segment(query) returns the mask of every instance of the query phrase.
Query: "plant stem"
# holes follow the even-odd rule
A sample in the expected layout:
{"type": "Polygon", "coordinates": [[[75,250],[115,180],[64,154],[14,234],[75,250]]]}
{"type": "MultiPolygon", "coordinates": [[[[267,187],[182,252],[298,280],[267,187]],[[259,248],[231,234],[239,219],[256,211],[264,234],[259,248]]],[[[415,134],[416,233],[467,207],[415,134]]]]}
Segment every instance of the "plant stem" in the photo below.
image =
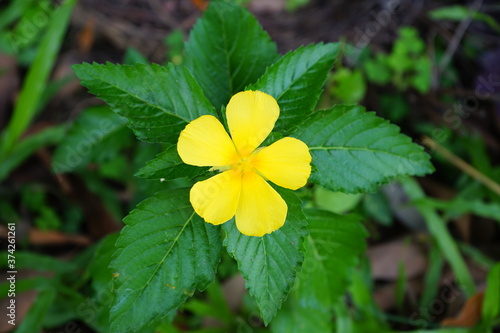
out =
{"type": "Polygon", "coordinates": [[[500,196],[500,185],[490,178],[479,171],[456,155],[451,152],[435,141],[428,137],[424,137],[422,142],[426,145],[432,150],[436,150],[440,154],[452,164],[475,179],[483,184],[495,193],[500,196]]]}
{"type": "MultiPolygon", "coordinates": [[[[425,204],[418,204],[417,202],[416,207],[423,216],[430,232],[447,261],[449,262],[461,289],[465,292],[468,297],[472,296],[475,292],[475,284],[455,242],[446,227],[446,223],[436,212],[433,208],[425,204]]],[[[426,197],[418,182],[413,178],[405,178],[400,180],[401,183],[411,201],[417,201],[426,197]]]]}

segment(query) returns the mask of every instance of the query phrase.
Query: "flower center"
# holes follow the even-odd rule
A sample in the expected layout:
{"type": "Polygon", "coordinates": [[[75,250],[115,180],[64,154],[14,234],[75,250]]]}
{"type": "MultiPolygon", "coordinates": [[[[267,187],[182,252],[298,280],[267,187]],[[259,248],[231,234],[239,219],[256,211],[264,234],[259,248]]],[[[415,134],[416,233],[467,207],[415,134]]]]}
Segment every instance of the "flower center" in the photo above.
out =
{"type": "Polygon", "coordinates": [[[232,168],[236,169],[239,171],[244,172],[253,171],[254,169],[252,165],[253,156],[251,154],[250,156],[242,157],[238,160],[238,162],[233,165],[232,164],[232,168]]]}

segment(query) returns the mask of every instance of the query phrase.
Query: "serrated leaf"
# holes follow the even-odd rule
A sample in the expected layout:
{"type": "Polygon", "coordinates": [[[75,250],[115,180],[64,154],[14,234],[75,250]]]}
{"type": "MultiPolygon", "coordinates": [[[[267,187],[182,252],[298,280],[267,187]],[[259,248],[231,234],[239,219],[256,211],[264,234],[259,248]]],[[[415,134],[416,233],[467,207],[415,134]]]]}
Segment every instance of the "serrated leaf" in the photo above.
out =
{"type": "Polygon", "coordinates": [[[170,64],[166,67],[154,64],[150,66],[142,64],[128,65],[117,65],[109,63],[105,64],[84,64],[73,66],[74,73],[81,79],[81,84],[87,87],[89,91],[107,103],[115,113],[128,119],[128,125],[134,132],[139,139],[147,142],[170,143],[176,143],[180,132],[187,123],[205,114],[216,115],[215,109],[206,98],[200,88],[187,69],[170,64]]]}
{"type": "Polygon", "coordinates": [[[399,128],[385,120],[376,116],[373,112],[366,112],[363,107],[355,105],[337,105],[329,110],[318,112],[309,120],[302,124],[300,129],[293,135],[307,144],[310,149],[316,169],[312,173],[310,181],[317,183],[333,191],[352,193],[375,191],[378,185],[385,183],[398,176],[413,175],[423,175],[434,170],[429,158],[421,146],[414,144],[408,136],[401,134],[399,128]]]}
{"type": "Polygon", "coordinates": [[[335,59],[339,49],[338,44],[328,44],[312,44],[305,47],[301,47],[284,55],[281,59],[267,69],[265,73],[256,83],[251,85],[246,89],[259,90],[268,93],[276,99],[280,107],[280,116],[275,126],[275,131],[285,133],[290,133],[291,129],[295,127],[312,113],[322,92],[322,88],[335,59]]]}
{"type": "Polygon", "coordinates": [[[266,325],[270,322],[285,299],[294,283],[296,275],[300,268],[303,258],[301,247],[302,242],[307,233],[305,217],[300,206],[300,201],[292,191],[279,189],[279,193],[288,204],[288,215],[284,226],[270,234],[260,237],[254,237],[243,235],[237,230],[234,221],[226,222],[223,227],[227,234],[224,243],[228,252],[238,263],[239,269],[246,281],[246,286],[258,305],[262,317],[266,325]]]}
{"type": "Polygon", "coordinates": [[[127,120],[114,114],[108,107],[102,106],[98,106],[84,110],[76,121],[66,135],[65,139],[57,148],[52,159],[54,172],[68,172],[89,162],[96,148],[102,146],[103,142],[107,141],[111,141],[113,136],[122,129],[125,128],[127,120]]]}
{"type": "Polygon", "coordinates": [[[268,66],[275,61],[278,56],[275,44],[253,16],[246,9],[228,2],[219,2],[213,1],[205,12],[202,18],[198,20],[191,32],[185,47],[186,51],[185,64],[202,88],[206,96],[219,111],[221,106],[226,105],[232,95],[242,90],[247,85],[256,81],[265,71],[268,66]]]}
{"type": "Polygon", "coordinates": [[[170,180],[185,177],[190,179],[203,173],[207,169],[194,166],[188,165],[183,162],[179,156],[177,150],[177,145],[172,145],[163,152],[157,155],[156,158],[148,162],[145,167],[142,168],[134,175],[138,177],[150,179],[161,179],[170,180]]]}
{"type": "Polygon", "coordinates": [[[94,302],[96,309],[96,315],[86,319],[87,324],[95,330],[99,332],[109,332],[109,310],[113,296],[113,272],[109,267],[115,248],[115,244],[120,234],[116,233],[107,236],[105,239],[101,240],[88,267],[88,271],[91,278],[91,283],[94,293],[92,296],[92,302],[94,302]]]}
{"type": "Polygon", "coordinates": [[[304,242],[306,253],[302,271],[299,276],[296,294],[301,303],[305,307],[319,309],[332,307],[345,292],[348,286],[352,268],[358,264],[358,258],[366,249],[365,237],[369,236],[360,222],[360,218],[353,215],[342,215],[315,209],[309,209],[305,211],[308,221],[310,234],[304,242]]]}
{"type": "Polygon", "coordinates": [[[178,306],[194,293],[196,289],[203,290],[214,279],[216,266],[220,258],[221,245],[220,228],[204,222],[194,211],[189,201],[189,188],[160,192],[140,203],[124,220],[125,225],[116,244],[117,249],[111,266],[116,277],[114,283],[116,296],[110,313],[111,321],[111,331],[116,332],[137,332],[147,325],[151,325],[168,316],[173,316],[178,306]]]}

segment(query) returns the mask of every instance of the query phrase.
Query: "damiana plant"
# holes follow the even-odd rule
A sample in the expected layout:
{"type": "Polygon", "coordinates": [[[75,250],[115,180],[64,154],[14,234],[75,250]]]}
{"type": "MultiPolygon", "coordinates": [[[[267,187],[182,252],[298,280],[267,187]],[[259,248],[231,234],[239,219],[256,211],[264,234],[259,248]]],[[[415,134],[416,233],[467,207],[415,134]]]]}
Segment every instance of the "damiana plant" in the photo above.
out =
{"type": "Polygon", "coordinates": [[[242,8],[223,1],[213,1],[190,33],[183,65],[145,65],[85,64],[73,66],[83,85],[128,121],[127,125],[141,141],[164,144],[165,150],[140,170],[136,176],[163,182],[170,190],[159,192],[139,204],[124,220],[125,225],[118,239],[111,264],[115,296],[110,312],[111,332],[142,332],[166,319],[172,319],[181,305],[198,290],[202,291],[213,281],[224,248],[237,261],[239,269],[266,325],[275,317],[283,302],[288,299],[273,324],[286,333],[294,321],[282,319],[293,309],[299,309],[298,316],[309,313],[326,317],[346,290],[350,276],[349,272],[365,248],[366,233],[355,215],[338,215],[312,208],[304,209],[295,191],[310,182],[336,192],[361,193],[376,190],[379,185],[401,176],[426,174],[433,170],[427,154],[408,137],[399,133],[399,128],[356,105],[336,105],[326,110],[314,111],[326,79],[339,50],[338,44],[320,44],[301,47],[282,56],[276,53],[276,46],[251,14],[242,8]],[[171,181],[180,178],[189,179],[190,186],[173,189],[171,181]],[[301,269],[303,262],[316,262],[316,269],[301,269]]]}

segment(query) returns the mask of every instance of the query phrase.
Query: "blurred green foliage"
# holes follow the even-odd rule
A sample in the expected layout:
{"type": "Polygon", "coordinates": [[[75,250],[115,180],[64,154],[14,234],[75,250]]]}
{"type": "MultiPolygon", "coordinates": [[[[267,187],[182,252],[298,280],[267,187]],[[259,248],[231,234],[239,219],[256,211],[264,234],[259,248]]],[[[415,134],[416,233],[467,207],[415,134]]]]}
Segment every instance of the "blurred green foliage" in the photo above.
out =
{"type": "MultiPolygon", "coordinates": [[[[428,249],[429,264],[424,282],[423,293],[418,300],[418,321],[400,314],[385,313],[378,307],[374,297],[375,284],[366,255],[362,222],[370,232],[382,225],[383,229],[399,223],[389,195],[382,191],[360,194],[344,194],[315,184],[299,193],[310,219],[311,232],[304,243],[306,263],[320,267],[315,270],[302,269],[290,295],[268,329],[260,322],[257,303],[247,295],[240,310],[230,309],[224,294],[224,283],[238,272],[238,264],[224,251],[215,280],[204,293],[198,292],[183,305],[171,323],[168,318],[155,327],[144,328],[141,332],[216,332],[237,331],[260,332],[396,332],[390,327],[401,323],[416,333],[489,332],[500,325],[500,265],[474,246],[457,241],[446,227],[448,222],[468,214],[500,222],[500,200],[498,195],[465,173],[456,171],[446,159],[434,154],[438,172],[448,173],[446,180],[454,187],[457,196],[450,200],[436,199],[424,193],[418,183],[412,179],[402,180],[404,191],[410,200],[404,205],[414,205],[424,217],[431,238],[423,243],[428,249]],[[438,328],[435,323],[425,319],[429,304],[438,298],[443,266],[450,265],[463,291],[469,296],[474,294],[476,287],[464,258],[478,262],[489,270],[481,313],[481,322],[473,329],[438,328]],[[343,228],[351,228],[352,241],[344,245],[343,228]],[[213,328],[202,328],[208,316],[219,323],[213,328]],[[332,219],[339,223],[335,229],[328,225],[332,219]],[[321,214],[306,209],[323,209],[321,214]]],[[[156,172],[164,172],[146,161],[160,161],[169,148],[162,144],[149,145],[134,140],[125,120],[103,106],[84,109],[76,119],[68,124],[52,126],[26,137],[22,135],[53,94],[71,79],[50,82],[49,78],[63,41],[74,2],[68,1],[58,8],[47,1],[14,0],[0,14],[0,51],[16,56],[19,64],[26,66],[27,74],[7,128],[2,131],[0,149],[0,180],[4,180],[40,147],[56,146],[53,159],[53,171],[77,174],[116,218],[120,219],[137,204],[159,190],[172,190],[187,184],[186,178],[166,184],[150,175],[156,172]],[[130,196],[126,204],[116,196],[117,186],[130,196]],[[131,176],[137,172],[147,175],[144,179],[131,176]],[[34,16],[51,18],[35,22],[34,16]],[[108,120],[111,126],[100,126],[108,120]]],[[[16,291],[38,290],[38,296],[15,332],[35,332],[56,327],[76,327],[83,323],[97,332],[109,332],[109,310],[114,299],[113,271],[109,268],[118,234],[111,234],[67,261],[25,248],[16,252],[17,268],[37,271],[39,276],[19,279],[16,291]]],[[[369,50],[352,68],[343,67],[338,58],[336,69],[330,73],[324,98],[347,104],[361,103],[373,85],[386,91],[378,96],[381,113],[394,122],[403,123],[412,110],[407,98],[408,90],[424,95],[431,91],[431,71],[445,50],[437,43],[437,59],[430,59],[427,46],[415,27],[402,27],[388,53],[369,50]]],[[[5,223],[29,217],[37,229],[76,233],[82,229],[83,212],[66,198],[58,197],[38,183],[16,189],[0,188],[0,221],[5,223]],[[53,200],[63,203],[53,207],[53,200]]],[[[499,179],[500,168],[492,163],[482,136],[468,134],[460,135],[446,128],[446,146],[468,159],[473,167],[493,179],[499,179]]],[[[500,27],[493,17],[459,5],[434,9],[428,15],[434,20],[462,21],[469,18],[483,22],[499,32],[500,27]]],[[[183,31],[174,31],[164,40],[168,48],[167,60],[177,65],[185,63],[184,36],[183,31]]],[[[403,311],[408,287],[406,273],[400,264],[395,295],[398,311],[403,311]]],[[[129,48],[123,57],[126,64],[146,64],[150,62],[137,50],[129,48]]],[[[453,86],[460,72],[451,67],[444,72],[442,86],[453,86]]],[[[429,123],[418,123],[411,130],[428,135],[437,125],[429,123]]],[[[288,0],[285,7],[293,12],[308,0],[288,0]]],[[[453,96],[442,95],[442,103],[453,103],[453,96]]],[[[8,284],[4,282],[0,286],[1,294],[7,294],[8,284]]]]}

